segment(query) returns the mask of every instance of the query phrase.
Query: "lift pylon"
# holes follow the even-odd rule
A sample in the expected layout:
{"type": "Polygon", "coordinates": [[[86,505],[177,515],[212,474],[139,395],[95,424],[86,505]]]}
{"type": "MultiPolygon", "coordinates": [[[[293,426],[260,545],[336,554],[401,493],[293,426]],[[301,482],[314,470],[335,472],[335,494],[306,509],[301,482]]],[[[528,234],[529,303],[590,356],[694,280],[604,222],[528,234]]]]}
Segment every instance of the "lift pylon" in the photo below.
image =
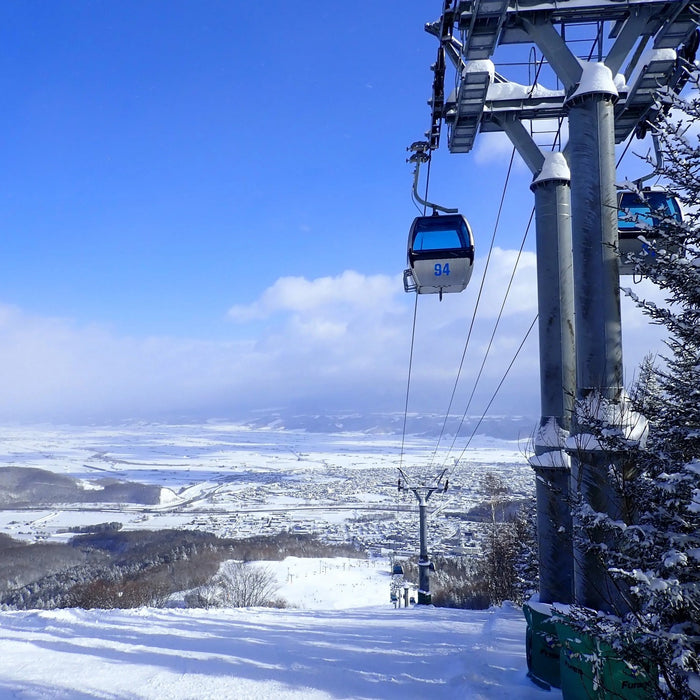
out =
{"type": "MultiPolygon", "coordinates": [[[[506,132],[532,171],[538,221],[538,259],[543,250],[540,245],[540,215],[550,238],[566,218],[563,195],[570,188],[571,249],[561,248],[555,275],[562,284],[558,297],[555,286],[538,283],[540,303],[573,328],[576,387],[567,384],[573,362],[565,358],[566,341],[560,346],[561,357],[556,361],[542,342],[553,316],[540,317],[540,351],[551,355],[542,359],[542,428],[554,417],[553,445],[536,444],[538,483],[557,454],[564,477],[548,491],[548,497],[559,491],[558,503],[538,498],[538,523],[566,515],[569,507],[568,484],[580,494],[587,505],[616,519],[629,521],[609,475],[609,466],[620,465],[621,455],[604,448],[590,436],[602,419],[628,440],[643,440],[644,420],[630,412],[623,386],[623,375],[619,275],[615,146],[636,134],[642,137],[664,110],[656,97],[660,87],[678,93],[687,82],[699,43],[697,4],[688,0],[568,0],[525,2],[516,0],[446,1],[440,20],[425,27],[437,38],[456,67],[456,87],[441,106],[433,102],[433,124],[437,108],[448,127],[448,148],[453,154],[470,152],[480,132],[506,132]],[[536,144],[525,126],[547,120],[568,121],[570,140],[565,148],[555,141],[548,146],[561,152],[571,179],[542,177],[546,165],[543,144],[536,144]],[[543,57],[544,74],[533,85],[499,74],[492,59],[497,50],[511,51],[508,71],[515,70],[512,55],[519,45],[538,48],[543,57]],[[594,29],[589,52],[577,56],[573,47],[589,27],[594,29]],[[565,373],[547,372],[558,363],[568,368],[565,373]],[[575,316],[565,305],[573,296],[575,316]],[[556,215],[545,215],[553,206],[560,210],[556,215]],[[573,285],[568,275],[573,262],[573,285]],[[567,459],[572,466],[569,482],[567,459]]],[[[622,601],[606,571],[584,551],[567,543],[565,528],[547,528],[544,545],[548,552],[562,546],[575,561],[573,603],[605,611],[622,613],[622,601]]],[[[557,584],[554,566],[541,568],[541,593],[561,603],[566,591],[557,584]]],[[[538,676],[542,680],[557,686],[559,664],[551,677],[538,676]]],[[[528,634],[547,633],[528,626],[528,634]]]]}
{"type": "Polygon", "coordinates": [[[430,572],[435,570],[429,557],[427,544],[428,500],[437,491],[446,491],[448,484],[447,480],[443,482],[447,469],[443,470],[432,485],[413,485],[403,470],[399,468],[400,477],[398,483],[399,491],[406,490],[411,491],[418,501],[419,513],[419,558],[418,562],[419,576],[419,585],[417,603],[421,605],[430,605],[432,601],[430,590],[430,572]]]}

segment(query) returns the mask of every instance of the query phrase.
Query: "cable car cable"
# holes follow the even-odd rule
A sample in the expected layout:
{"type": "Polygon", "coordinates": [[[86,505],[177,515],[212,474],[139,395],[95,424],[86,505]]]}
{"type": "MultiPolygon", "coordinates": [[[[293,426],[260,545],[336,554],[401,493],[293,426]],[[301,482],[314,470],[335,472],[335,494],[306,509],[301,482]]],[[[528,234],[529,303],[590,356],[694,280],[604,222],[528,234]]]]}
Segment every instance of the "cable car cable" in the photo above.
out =
{"type": "MultiPolygon", "coordinates": [[[[453,439],[442,466],[445,466],[448,458],[455,444],[467,416],[484,370],[485,365],[489,356],[505,307],[522,254],[527,237],[534,218],[535,208],[533,207],[520,247],[500,309],[496,320],[484,355],[463,414],[453,439]]],[[[483,415],[479,422],[483,421],[483,415]]]]}
{"type": "MultiPolygon", "coordinates": [[[[442,439],[454,400],[470,341],[483,291],[503,207],[506,193],[514,160],[516,149],[513,147],[492,237],[476,302],[460,363],[438,439],[432,454],[429,467],[433,464],[442,439]]],[[[492,335],[466,409],[455,435],[455,440],[464,421],[475,392],[502,316],[503,311],[531,224],[534,213],[533,208],[504,298],[492,335]]],[[[407,391],[402,438],[401,461],[403,456],[408,404],[408,393],[407,391]]],[[[428,193],[432,152],[428,152],[428,174],[426,182],[426,194],[424,199],[428,200],[428,193]]],[[[533,90],[538,81],[539,75],[544,63],[544,55],[537,66],[533,83],[533,90]]],[[[411,354],[412,358],[415,329],[415,312],[414,315],[414,328],[412,337],[411,354]]],[[[561,129],[561,120],[558,126],[558,134],[561,129]]],[[[448,454],[454,445],[454,439],[448,454]]],[[[426,206],[424,202],[424,216],[426,206]]]]}
{"type": "Polygon", "coordinates": [[[627,139],[627,143],[616,164],[617,169],[620,165],[622,160],[626,154],[631,144],[634,137],[634,132],[632,132],[628,137],[627,139]]]}
{"type": "MultiPolygon", "coordinates": [[[[488,255],[467,337],[445,416],[442,424],[440,433],[430,461],[429,468],[433,465],[442,440],[453,404],[474,325],[486,277],[498,227],[516,151],[513,146],[508,170],[504,184],[488,255]]],[[[503,301],[502,305],[485,354],[464,413],[457,429],[451,445],[443,462],[443,467],[447,460],[462,427],[478,384],[503,313],[504,308],[523,249],[528,234],[531,226],[535,211],[533,207],[503,301]]],[[[538,81],[539,75],[544,62],[544,55],[537,65],[533,82],[533,90],[538,81]]],[[[560,133],[562,123],[560,119],[557,135],[560,133]]]]}
{"type": "Polygon", "coordinates": [[[429,464],[429,469],[434,464],[436,455],[442,439],[454,400],[469,345],[481,299],[498,229],[503,208],[508,185],[513,166],[516,149],[513,147],[505,180],[502,191],[500,202],[483,273],[480,284],[475,305],[458,369],[448,405],[438,439],[429,464]]]}
{"type": "MultiPolygon", "coordinates": [[[[436,445],[431,458],[430,467],[433,464],[443,436],[463,367],[483,289],[502,209],[503,203],[515,153],[515,148],[512,149],[511,159],[494,230],[484,272],[479,290],[475,307],[456,378],[451,395],[448,407],[436,445]]],[[[465,410],[445,460],[446,461],[454,445],[460,430],[465,420],[479,382],[499,325],[513,280],[534,215],[535,211],[533,207],[504,298],[490,339],[465,410]]],[[[461,460],[472,439],[505,380],[513,364],[529,335],[537,320],[537,315],[532,323],[483,413],[455,465],[461,460]]],[[[598,43],[599,52],[603,51],[599,27],[595,38],[592,43],[589,55],[589,61],[598,43]]],[[[533,83],[536,83],[544,61],[544,56],[538,66],[533,83]]],[[[560,119],[552,151],[556,144],[556,139],[561,133],[562,121],[560,119]]]]}
{"type": "Polygon", "coordinates": [[[537,322],[539,316],[537,313],[530,326],[526,332],[524,337],[517,349],[506,370],[484,410],[479,420],[475,426],[467,442],[453,468],[456,467],[463,457],[478,429],[506,379],[520,352],[524,346],[532,330],[537,322]]]}
{"type": "MultiPolygon", "coordinates": [[[[538,319],[538,315],[536,315],[514,355],[505,372],[472,432],[454,465],[453,469],[459,464],[498,393],[509,373],[517,357],[530,334],[538,319]]],[[[445,463],[454,445],[458,434],[465,419],[482,373],[483,368],[489,353],[504,307],[512,282],[513,276],[511,276],[507,291],[488,346],[480,369],[459,427],[455,433],[455,437],[445,459],[445,463]]],[[[513,272],[514,276],[517,265],[535,212],[533,207],[518,257],[513,272]]],[[[599,39],[598,35],[592,45],[589,57],[592,56],[596,43],[599,39]]],[[[562,123],[560,119],[557,136],[561,133],[562,123]]],[[[631,142],[631,138],[620,159],[624,156],[631,142]]]]}
{"type": "Polygon", "coordinates": [[[412,369],[413,355],[417,313],[417,302],[418,296],[416,293],[414,304],[413,318],[411,340],[409,357],[408,374],[406,390],[406,394],[404,411],[402,435],[399,465],[400,469],[403,464],[407,418],[412,369]]]}

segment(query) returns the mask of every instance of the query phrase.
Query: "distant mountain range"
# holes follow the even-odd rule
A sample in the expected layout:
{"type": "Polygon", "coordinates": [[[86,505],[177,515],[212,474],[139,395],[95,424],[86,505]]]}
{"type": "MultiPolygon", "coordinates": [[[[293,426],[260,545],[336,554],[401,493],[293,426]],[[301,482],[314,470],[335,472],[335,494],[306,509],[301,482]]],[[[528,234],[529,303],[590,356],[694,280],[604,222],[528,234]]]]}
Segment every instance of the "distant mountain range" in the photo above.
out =
{"type": "MultiPolygon", "coordinates": [[[[280,409],[257,412],[254,417],[244,420],[245,425],[251,428],[267,428],[281,430],[301,430],[318,433],[358,432],[381,435],[402,435],[404,427],[404,415],[397,413],[349,413],[338,412],[317,414],[280,409]]],[[[529,416],[487,416],[482,419],[477,416],[467,416],[463,421],[461,416],[451,416],[445,422],[445,416],[436,414],[409,414],[406,418],[406,435],[436,437],[442,432],[446,435],[453,435],[458,431],[460,437],[469,438],[472,434],[488,436],[501,439],[527,439],[532,435],[538,422],[537,418],[529,416]]]]}

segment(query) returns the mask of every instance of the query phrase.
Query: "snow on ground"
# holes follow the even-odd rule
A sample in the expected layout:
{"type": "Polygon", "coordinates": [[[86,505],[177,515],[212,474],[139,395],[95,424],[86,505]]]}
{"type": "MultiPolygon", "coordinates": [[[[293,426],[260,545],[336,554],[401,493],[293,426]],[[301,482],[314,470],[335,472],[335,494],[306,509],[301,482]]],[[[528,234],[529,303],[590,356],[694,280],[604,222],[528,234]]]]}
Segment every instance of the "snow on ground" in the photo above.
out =
{"type": "MultiPolygon", "coordinates": [[[[308,470],[323,471],[332,466],[350,469],[372,469],[382,466],[396,467],[401,444],[400,436],[372,436],[362,433],[328,434],[252,429],[237,425],[183,425],[137,424],[110,427],[68,426],[0,426],[0,462],[5,465],[35,467],[79,477],[110,476],[163,485],[163,476],[176,475],[175,484],[199,483],[209,478],[218,480],[222,472],[234,466],[253,472],[308,470]]],[[[505,440],[478,435],[464,458],[475,461],[525,463],[522,442],[514,440],[505,440]]],[[[435,448],[435,439],[411,436],[405,445],[404,467],[423,465],[435,448]]],[[[446,457],[449,441],[446,437],[437,458],[446,457]]],[[[450,456],[455,458],[461,451],[461,441],[450,456]]]]}
{"type": "Polygon", "coordinates": [[[77,479],[87,488],[86,495],[99,494],[106,479],[160,487],[160,503],[137,504],[139,490],[135,489],[133,501],[54,504],[49,501],[43,508],[0,511],[0,531],[26,541],[66,541],[70,529],[117,521],[126,529],[186,528],[213,531],[224,537],[242,537],[286,531],[315,534],[330,542],[352,542],[376,552],[386,548],[403,554],[417,548],[417,507],[412,494],[397,491],[397,466],[420,483],[447,468],[450,489],[432,499],[438,512],[431,520],[431,543],[435,552],[460,553],[473,551],[479,537],[478,525],[465,523],[463,516],[483,501],[482,478],[489,473],[508,483],[514,499],[529,497],[534,490],[534,476],[517,441],[478,436],[460,461],[461,447],[451,450],[447,439],[436,453],[435,438],[368,435],[364,433],[323,434],[248,428],[232,425],[195,425],[140,424],[111,427],[0,427],[0,465],[38,468],[77,479]]]}
{"type": "Polygon", "coordinates": [[[205,700],[373,698],[384,700],[438,699],[447,698],[531,700],[561,697],[534,685],[526,678],[525,623],[521,609],[509,605],[484,611],[462,611],[423,607],[394,609],[388,600],[387,562],[291,558],[267,567],[286,580],[280,592],[296,609],[215,609],[61,610],[0,613],[0,697],[27,700],[147,699],[160,700],[205,700]]]}
{"type": "Polygon", "coordinates": [[[388,559],[378,558],[371,559],[333,558],[307,559],[295,557],[289,557],[280,562],[261,562],[260,564],[274,575],[280,586],[278,595],[292,607],[306,609],[343,609],[386,604],[389,600],[390,576],[390,565],[388,559]]]}
{"type": "MultiPolygon", "coordinates": [[[[280,583],[279,593],[292,607],[282,610],[260,609],[232,610],[141,609],[120,611],[72,610],[0,612],[0,700],[140,700],[375,698],[385,700],[457,698],[523,700],[561,697],[536,687],[526,678],[525,621],[521,611],[511,606],[487,611],[454,611],[428,607],[396,609],[389,603],[389,562],[331,559],[289,560],[267,564],[280,583]]],[[[274,525],[281,530],[307,522],[318,535],[343,527],[343,535],[388,542],[392,522],[404,545],[415,551],[416,513],[400,511],[395,501],[395,472],[401,447],[397,439],[352,435],[338,436],[242,429],[236,426],[148,426],[115,429],[0,428],[0,462],[7,465],[38,467],[86,480],[108,477],[157,484],[173,494],[158,506],[131,504],[72,505],[0,512],[0,532],[27,539],[65,540],[68,526],[119,520],[127,527],[190,527],[240,536],[274,525]],[[380,493],[395,511],[390,519],[364,522],[354,515],[377,514],[374,493],[380,493]],[[285,520],[276,509],[286,509],[285,520]]],[[[485,440],[482,448],[470,450],[465,467],[450,477],[451,489],[443,505],[462,511],[480,498],[476,484],[484,473],[502,474],[519,494],[531,490],[532,475],[516,441],[485,440]]],[[[403,461],[406,469],[426,469],[435,441],[412,438],[403,461]]],[[[436,538],[440,522],[436,515],[431,536],[436,538]]],[[[451,533],[455,526],[446,520],[445,531],[451,533]]]]}
{"type": "Polygon", "coordinates": [[[224,609],[192,610],[147,608],[121,611],[71,610],[0,612],[0,698],[27,700],[117,700],[295,699],[368,698],[391,700],[456,698],[530,700],[560,697],[537,687],[526,678],[525,623],[521,610],[511,605],[483,611],[458,611],[425,607],[395,608],[388,603],[389,567],[387,559],[304,559],[291,557],[281,562],[262,562],[282,584],[279,593],[292,606],[288,609],[224,609]]]}

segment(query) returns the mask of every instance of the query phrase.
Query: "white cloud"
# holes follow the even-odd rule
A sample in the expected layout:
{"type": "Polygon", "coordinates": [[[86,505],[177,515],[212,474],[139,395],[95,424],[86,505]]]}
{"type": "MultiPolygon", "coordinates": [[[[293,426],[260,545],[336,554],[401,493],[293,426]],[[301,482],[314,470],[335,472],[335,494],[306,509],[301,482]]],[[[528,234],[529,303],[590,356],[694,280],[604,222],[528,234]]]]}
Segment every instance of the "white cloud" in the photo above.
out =
{"type": "Polygon", "coordinates": [[[480,134],[478,138],[475,142],[474,157],[474,162],[478,165],[483,165],[489,163],[497,163],[502,164],[505,160],[509,159],[513,150],[513,145],[508,136],[503,132],[490,132],[480,134]]]}
{"type": "Polygon", "coordinates": [[[247,321],[255,319],[267,318],[273,314],[280,311],[305,313],[329,311],[341,305],[347,309],[360,309],[367,311],[373,309],[376,297],[388,297],[397,281],[383,275],[366,276],[354,271],[349,270],[336,277],[324,277],[313,280],[293,276],[280,278],[262,294],[260,298],[251,304],[233,306],[229,311],[229,316],[236,321],[247,321]]]}
{"type": "MultiPolygon", "coordinates": [[[[508,136],[503,132],[488,132],[479,134],[475,142],[474,153],[474,163],[479,166],[493,164],[502,168],[505,163],[509,163],[514,147],[508,136]]],[[[531,175],[531,172],[516,150],[513,162],[513,169],[515,173],[531,175]]],[[[541,145],[544,139],[544,135],[538,135],[538,141],[541,145]]],[[[552,146],[548,145],[547,150],[552,146]]]]}
{"type": "MultiPolygon", "coordinates": [[[[358,411],[403,410],[415,296],[403,293],[400,276],[369,275],[348,271],[337,276],[309,280],[299,277],[280,278],[250,305],[233,307],[229,315],[236,324],[236,342],[159,337],[124,337],[103,326],[82,326],[68,320],[32,316],[14,307],[0,305],[0,420],[71,420],[164,417],[179,415],[209,417],[237,415],[254,408],[304,403],[319,409],[347,408],[358,411]]],[[[445,411],[452,390],[471,322],[484,262],[480,257],[470,288],[464,293],[446,295],[441,303],[435,295],[419,296],[411,385],[411,411],[445,411]]],[[[525,253],[470,411],[474,415],[484,409],[537,312],[534,254],[525,253]]],[[[453,411],[463,411],[491,336],[516,253],[495,249],[471,336],[453,411]]],[[[540,410],[536,327],[505,382],[493,410],[535,415],[540,410]]],[[[660,330],[645,323],[628,301],[624,302],[625,359],[636,364],[650,348],[659,348],[660,330]]]]}
{"type": "MultiPolygon", "coordinates": [[[[536,287],[536,257],[534,253],[525,251],[519,254],[517,250],[505,250],[495,247],[492,252],[480,303],[480,312],[490,317],[496,317],[500,311],[506,292],[510,286],[503,312],[505,316],[526,312],[532,316],[537,312],[537,304],[536,287]],[[517,270],[513,276],[513,269],[517,270]]],[[[485,259],[477,260],[477,272],[469,292],[475,293],[480,280],[479,275],[485,266],[485,259]]]]}

